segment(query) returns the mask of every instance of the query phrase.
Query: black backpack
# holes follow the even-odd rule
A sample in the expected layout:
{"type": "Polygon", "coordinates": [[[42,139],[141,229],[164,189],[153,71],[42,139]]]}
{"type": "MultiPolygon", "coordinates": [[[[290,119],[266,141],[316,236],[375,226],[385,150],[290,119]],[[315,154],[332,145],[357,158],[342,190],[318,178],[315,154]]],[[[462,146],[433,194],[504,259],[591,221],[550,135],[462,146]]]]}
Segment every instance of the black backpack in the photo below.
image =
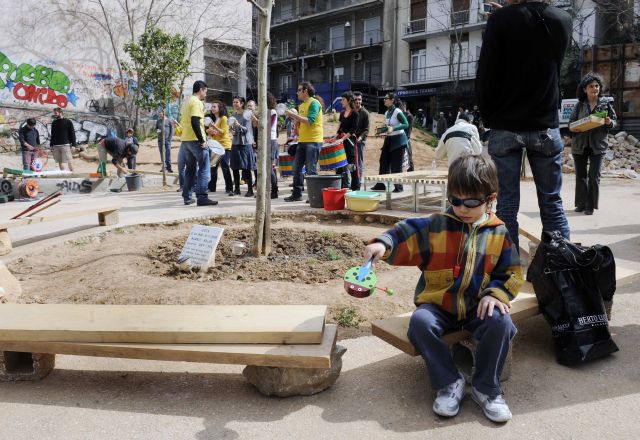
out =
{"type": "Polygon", "coordinates": [[[570,242],[562,237],[559,231],[543,232],[542,239],[527,274],[527,280],[532,283],[542,313],[551,327],[558,362],[565,365],[575,365],[599,358],[619,350],[610,335],[604,301],[611,301],[616,288],[615,269],[615,261],[611,251],[607,246],[595,245],[587,248],[570,242]]]}

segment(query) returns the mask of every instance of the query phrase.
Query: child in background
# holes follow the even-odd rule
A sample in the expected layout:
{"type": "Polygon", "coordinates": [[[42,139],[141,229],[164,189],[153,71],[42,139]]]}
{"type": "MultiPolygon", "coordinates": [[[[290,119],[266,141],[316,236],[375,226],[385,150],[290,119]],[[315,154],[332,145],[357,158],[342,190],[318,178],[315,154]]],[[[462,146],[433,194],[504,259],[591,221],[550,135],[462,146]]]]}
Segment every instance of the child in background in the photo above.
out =
{"type": "Polygon", "coordinates": [[[469,113],[463,112],[458,117],[454,125],[444,132],[435,151],[435,155],[437,159],[443,159],[447,156],[449,166],[459,157],[463,155],[478,155],[482,153],[482,144],[479,137],[478,129],[473,123],[473,118],[469,113]]]}
{"type": "Polygon", "coordinates": [[[394,228],[371,240],[365,251],[365,259],[384,260],[391,265],[416,266],[422,271],[415,290],[414,301],[417,307],[410,320],[408,337],[427,363],[432,389],[437,391],[432,411],[445,418],[457,415],[464,393],[465,381],[455,365],[447,343],[441,338],[446,332],[463,328],[469,331],[478,342],[476,353],[471,395],[489,419],[495,422],[505,422],[513,417],[502,395],[499,378],[516,329],[509,316],[510,301],[516,296],[523,282],[522,270],[517,252],[503,223],[488,207],[496,199],[498,184],[496,166],[490,158],[482,156],[463,156],[454,161],[449,168],[448,183],[448,198],[451,205],[443,214],[435,214],[427,218],[412,218],[397,223],[394,228]]]}
{"type": "Polygon", "coordinates": [[[134,131],[132,128],[128,128],[126,132],[125,140],[125,144],[129,149],[130,153],[127,157],[127,168],[131,170],[136,170],[136,159],[137,153],[139,149],[139,144],[137,139],[134,135],[134,131]]]}

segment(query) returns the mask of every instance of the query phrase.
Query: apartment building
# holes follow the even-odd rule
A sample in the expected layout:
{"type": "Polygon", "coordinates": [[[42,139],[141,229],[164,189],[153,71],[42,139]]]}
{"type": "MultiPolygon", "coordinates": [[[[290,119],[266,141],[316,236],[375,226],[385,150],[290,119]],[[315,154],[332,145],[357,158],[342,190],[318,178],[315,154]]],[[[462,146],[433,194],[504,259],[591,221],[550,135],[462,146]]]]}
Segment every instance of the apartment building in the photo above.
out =
{"type": "MultiPolygon", "coordinates": [[[[296,98],[295,90],[298,83],[304,80],[311,81],[327,107],[346,90],[360,90],[367,96],[376,97],[385,80],[382,66],[383,54],[390,49],[391,34],[385,36],[384,15],[385,3],[381,0],[283,0],[275,3],[272,15],[271,34],[271,50],[268,63],[269,73],[269,88],[279,101],[296,98]]],[[[370,102],[377,102],[375,98],[370,102]]]]}

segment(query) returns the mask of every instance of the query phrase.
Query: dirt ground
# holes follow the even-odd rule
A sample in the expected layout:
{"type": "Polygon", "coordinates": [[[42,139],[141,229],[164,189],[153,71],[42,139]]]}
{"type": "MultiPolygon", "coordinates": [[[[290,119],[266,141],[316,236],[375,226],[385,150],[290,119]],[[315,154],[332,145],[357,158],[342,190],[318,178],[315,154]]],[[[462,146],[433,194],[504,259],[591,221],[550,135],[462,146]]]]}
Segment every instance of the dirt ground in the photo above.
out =
{"type": "Polygon", "coordinates": [[[329,308],[328,322],[340,324],[340,339],[370,334],[370,321],[413,309],[411,299],[418,273],[417,268],[399,268],[391,272],[384,262],[375,267],[379,287],[391,287],[395,292],[394,297],[379,293],[365,299],[357,299],[345,294],[342,278],[347,269],[362,264],[361,257],[366,240],[384,230],[387,226],[368,224],[356,224],[348,220],[323,221],[314,216],[275,216],[273,223],[273,254],[259,259],[245,255],[237,257],[232,254],[232,242],[240,241],[251,247],[253,219],[249,217],[220,218],[199,223],[226,228],[217,249],[214,265],[207,270],[180,270],[176,262],[189,233],[192,223],[180,223],[120,228],[88,238],[65,242],[39,253],[18,259],[7,266],[22,283],[23,294],[17,302],[33,303],[156,304],[327,304],[329,308]]]}

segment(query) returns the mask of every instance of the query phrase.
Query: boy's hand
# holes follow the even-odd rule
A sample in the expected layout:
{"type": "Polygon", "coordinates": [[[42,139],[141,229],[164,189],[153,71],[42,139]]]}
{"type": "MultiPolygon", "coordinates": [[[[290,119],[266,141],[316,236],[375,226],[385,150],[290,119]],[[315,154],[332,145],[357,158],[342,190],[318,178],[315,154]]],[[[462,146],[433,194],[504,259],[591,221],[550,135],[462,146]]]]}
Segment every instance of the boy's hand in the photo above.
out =
{"type": "Polygon", "coordinates": [[[492,316],[495,307],[504,315],[509,313],[509,307],[505,304],[501,302],[497,299],[489,295],[482,298],[479,303],[477,309],[477,317],[484,321],[485,316],[492,316]]]}
{"type": "Polygon", "coordinates": [[[386,251],[386,248],[384,244],[380,242],[376,242],[366,246],[365,251],[365,264],[374,256],[373,265],[377,262],[382,258],[386,251]]]}

